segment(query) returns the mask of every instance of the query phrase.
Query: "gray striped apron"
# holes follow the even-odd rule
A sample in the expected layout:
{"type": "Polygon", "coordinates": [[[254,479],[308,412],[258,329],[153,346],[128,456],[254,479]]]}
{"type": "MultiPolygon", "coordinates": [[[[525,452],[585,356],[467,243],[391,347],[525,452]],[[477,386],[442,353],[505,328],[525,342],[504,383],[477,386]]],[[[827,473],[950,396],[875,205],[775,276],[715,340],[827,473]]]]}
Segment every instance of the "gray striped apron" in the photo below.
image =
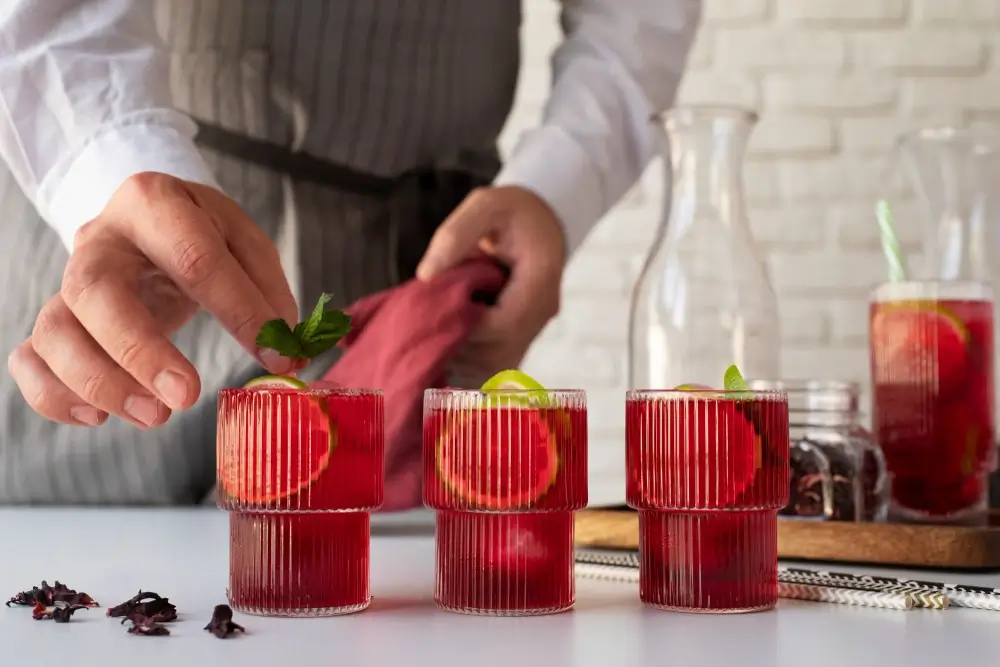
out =
{"type": "MultiPolygon", "coordinates": [[[[178,106],[204,125],[199,142],[220,183],[278,243],[284,265],[304,311],[324,291],[335,292],[338,307],[411,277],[433,230],[475,182],[487,182],[497,171],[496,140],[512,105],[519,63],[520,2],[511,0],[156,0],[156,25],[171,54],[171,84],[178,106]],[[369,191],[337,176],[354,173],[380,177],[381,190],[369,191]]],[[[201,314],[174,339],[199,370],[204,385],[199,403],[158,429],[143,431],[113,419],[96,429],[51,424],[30,410],[7,373],[0,374],[0,503],[187,504],[200,502],[213,485],[215,464],[215,395],[219,388],[241,383],[260,370],[209,317],[201,314]]],[[[0,353],[4,357],[29,334],[41,305],[59,289],[66,253],[55,234],[40,220],[7,171],[0,167],[0,304],[0,353]]]]}

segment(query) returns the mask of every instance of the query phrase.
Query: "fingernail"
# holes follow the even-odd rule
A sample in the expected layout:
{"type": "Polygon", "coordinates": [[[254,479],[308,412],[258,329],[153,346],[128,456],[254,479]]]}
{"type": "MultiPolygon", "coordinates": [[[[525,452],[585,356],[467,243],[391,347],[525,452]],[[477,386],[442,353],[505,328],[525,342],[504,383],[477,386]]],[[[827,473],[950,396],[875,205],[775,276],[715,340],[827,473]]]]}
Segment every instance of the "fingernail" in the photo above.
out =
{"type": "Polygon", "coordinates": [[[262,348],[258,350],[258,356],[263,366],[273,373],[280,375],[288,373],[293,367],[294,361],[279,354],[276,350],[262,348]]]}
{"type": "Polygon", "coordinates": [[[73,419],[81,423],[92,426],[99,426],[102,420],[102,412],[95,408],[90,406],[76,406],[70,409],[70,414],[73,419]]]}
{"type": "Polygon", "coordinates": [[[155,378],[153,382],[154,387],[164,402],[172,409],[181,409],[187,397],[187,386],[182,376],[174,372],[165,370],[159,373],[155,378]]]}
{"type": "Polygon", "coordinates": [[[151,397],[143,396],[132,396],[126,399],[124,406],[127,413],[136,420],[150,427],[158,418],[158,413],[157,400],[151,397]]]}

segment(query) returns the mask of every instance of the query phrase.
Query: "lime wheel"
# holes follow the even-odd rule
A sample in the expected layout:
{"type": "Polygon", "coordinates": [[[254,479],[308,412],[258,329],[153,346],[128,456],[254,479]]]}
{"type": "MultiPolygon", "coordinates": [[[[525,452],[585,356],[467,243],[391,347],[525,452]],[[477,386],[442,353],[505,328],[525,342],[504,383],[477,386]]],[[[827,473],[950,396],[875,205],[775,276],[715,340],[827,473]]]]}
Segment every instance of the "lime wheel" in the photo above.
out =
{"type": "Polygon", "coordinates": [[[324,401],[313,396],[295,395],[310,388],[297,378],[268,375],[251,380],[243,388],[262,392],[259,398],[245,399],[238,405],[233,402],[220,411],[219,431],[221,450],[219,460],[219,484],[228,495],[241,503],[252,505],[272,504],[297,494],[313,485],[327,469],[337,445],[337,431],[324,401]]]}
{"type": "Polygon", "coordinates": [[[437,472],[446,488],[471,506],[486,509],[510,509],[530,507],[546,493],[557,480],[560,462],[555,430],[564,435],[567,431],[561,428],[555,429],[547,414],[551,403],[544,388],[530,377],[518,371],[505,371],[487,381],[482,390],[489,398],[511,390],[510,401],[486,402],[487,409],[461,411],[449,418],[449,423],[438,440],[435,457],[437,472]]]}
{"type": "Polygon", "coordinates": [[[510,403],[531,407],[544,407],[551,404],[549,394],[543,386],[530,376],[518,370],[506,370],[498,373],[485,382],[481,388],[482,392],[492,397],[506,399],[497,403],[510,403]]]}
{"type": "Polygon", "coordinates": [[[653,400],[628,407],[626,429],[628,441],[639,443],[637,460],[632,471],[641,505],[649,509],[687,507],[705,509],[724,508],[736,502],[753,483],[757,472],[762,466],[763,442],[746,413],[745,401],[713,399],[707,396],[696,400],[682,401],[667,401],[653,400]],[[661,427],[647,433],[646,425],[670,423],[671,442],[666,442],[667,434],[661,427]],[[669,410],[671,414],[657,414],[669,410]],[[714,480],[706,485],[706,479],[714,480]]]}

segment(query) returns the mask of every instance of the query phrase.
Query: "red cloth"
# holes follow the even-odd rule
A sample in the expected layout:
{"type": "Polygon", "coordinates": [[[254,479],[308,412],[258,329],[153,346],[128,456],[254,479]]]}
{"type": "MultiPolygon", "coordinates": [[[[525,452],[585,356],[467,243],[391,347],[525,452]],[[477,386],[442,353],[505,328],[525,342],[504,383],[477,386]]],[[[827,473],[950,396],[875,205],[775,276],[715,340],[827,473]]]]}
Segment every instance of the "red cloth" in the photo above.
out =
{"type": "Polygon", "coordinates": [[[489,259],[476,257],[425,282],[416,279],[357,301],[345,311],[352,316],[352,330],[342,342],[346,352],[323,378],[346,386],[381,389],[384,393],[385,436],[386,448],[384,512],[418,507],[422,501],[422,410],[424,389],[446,387],[448,363],[479,321],[488,306],[477,295],[497,295],[506,281],[506,272],[489,259]]]}

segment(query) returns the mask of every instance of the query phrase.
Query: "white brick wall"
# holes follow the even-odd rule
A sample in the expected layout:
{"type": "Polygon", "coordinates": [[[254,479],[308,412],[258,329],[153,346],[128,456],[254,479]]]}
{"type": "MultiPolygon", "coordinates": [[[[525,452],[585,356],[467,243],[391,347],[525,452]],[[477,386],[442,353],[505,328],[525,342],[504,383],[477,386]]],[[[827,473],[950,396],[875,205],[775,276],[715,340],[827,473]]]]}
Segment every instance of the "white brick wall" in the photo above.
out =
{"type": "MultiPolygon", "coordinates": [[[[785,376],[868,380],[866,344],[867,291],[885,276],[873,215],[873,200],[882,194],[894,198],[903,243],[913,251],[921,239],[915,216],[919,211],[891,148],[897,133],[926,123],[1000,121],[1000,0],[706,0],[705,20],[681,91],[682,102],[750,105],[763,115],[752,141],[745,177],[753,230],[767,255],[782,312],[783,361],[785,376]]],[[[640,185],[596,229],[568,268],[562,313],[532,349],[524,367],[551,386],[581,386],[591,391],[591,431],[593,439],[621,441],[628,293],[661,212],[660,166],[653,164],[640,185]]],[[[524,73],[517,106],[505,134],[505,148],[520,130],[536,122],[549,83],[548,55],[558,40],[557,1],[526,0],[524,73]]]]}

